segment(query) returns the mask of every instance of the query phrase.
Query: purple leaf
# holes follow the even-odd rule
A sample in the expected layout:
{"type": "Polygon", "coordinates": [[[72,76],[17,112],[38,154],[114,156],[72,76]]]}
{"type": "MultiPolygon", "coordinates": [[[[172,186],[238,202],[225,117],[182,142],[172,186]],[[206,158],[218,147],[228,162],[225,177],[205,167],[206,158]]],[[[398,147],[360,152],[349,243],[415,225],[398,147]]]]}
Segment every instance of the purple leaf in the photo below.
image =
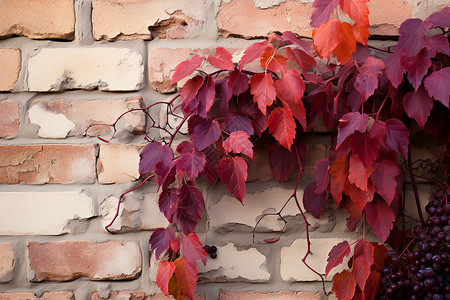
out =
{"type": "Polygon", "coordinates": [[[188,180],[195,180],[198,176],[199,173],[203,171],[206,161],[206,155],[202,152],[198,151],[194,149],[190,152],[185,152],[179,157],[175,161],[177,172],[182,172],[186,173],[188,180]]]}
{"type": "Polygon", "coordinates": [[[235,70],[229,75],[228,79],[227,84],[231,89],[234,95],[238,95],[244,92],[248,89],[249,85],[249,79],[247,75],[243,73],[242,74],[239,70],[235,70]]]}
{"type": "Polygon", "coordinates": [[[270,167],[274,176],[279,182],[283,182],[287,179],[289,175],[295,168],[298,165],[296,156],[294,152],[290,151],[277,143],[273,143],[268,149],[269,161],[270,167]]]}
{"type": "Polygon", "coordinates": [[[323,159],[316,163],[314,173],[314,177],[316,185],[316,189],[315,192],[316,194],[320,194],[327,189],[328,186],[330,181],[330,175],[328,170],[329,168],[329,160],[327,159],[323,159]]]}
{"type": "Polygon", "coordinates": [[[433,102],[432,98],[428,95],[423,86],[420,86],[418,90],[410,92],[405,95],[403,99],[403,103],[405,111],[411,118],[415,119],[419,126],[419,127],[423,129],[430,114],[431,110],[433,106],[433,102]]]}
{"type": "Polygon", "coordinates": [[[450,67],[447,67],[433,73],[425,79],[424,82],[425,87],[428,92],[428,94],[448,108],[449,108],[450,86],[449,81],[450,83],[450,67]]]}
{"type": "Polygon", "coordinates": [[[151,252],[155,251],[155,255],[156,259],[159,259],[160,255],[169,247],[171,242],[176,239],[175,232],[170,228],[157,228],[152,234],[149,241],[151,248],[151,252]]]}
{"type": "Polygon", "coordinates": [[[391,149],[400,153],[405,160],[407,158],[409,141],[409,131],[403,123],[397,119],[393,118],[386,121],[386,143],[391,149]]]}
{"type": "Polygon", "coordinates": [[[169,169],[173,156],[172,151],[169,146],[163,144],[159,142],[154,142],[147,144],[140,154],[139,170],[140,174],[149,173],[153,171],[158,163],[160,163],[160,168],[169,169]]]}
{"type": "Polygon", "coordinates": [[[326,206],[326,202],[328,198],[328,191],[326,190],[320,193],[316,193],[316,184],[317,183],[313,182],[308,185],[304,191],[303,196],[303,205],[306,211],[312,214],[316,218],[320,218],[321,214],[326,206]]]}
{"type": "Polygon", "coordinates": [[[250,118],[245,114],[241,112],[231,112],[231,113],[222,124],[222,128],[229,133],[231,133],[235,131],[244,131],[250,136],[252,136],[254,132],[252,124],[250,118]]]}
{"type": "Polygon", "coordinates": [[[338,126],[337,144],[336,147],[337,148],[343,143],[346,138],[356,131],[365,132],[368,122],[368,115],[366,114],[361,115],[359,112],[351,112],[346,114],[339,120],[340,122],[338,126]]]}
{"type": "Polygon", "coordinates": [[[195,148],[200,151],[206,148],[216,142],[221,135],[221,131],[218,123],[214,120],[209,120],[198,117],[191,117],[188,122],[188,127],[190,135],[190,138],[195,148]]]}
{"type": "Polygon", "coordinates": [[[185,184],[183,184],[179,190],[179,200],[177,208],[173,217],[173,221],[177,226],[178,229],[186,235],[195,231],[198,221],[201,216],[204,207],[204,203],[202,195],[194,185],[190,181],[185,184]]]}
{"type": "Polygon", "coordinates": [[[174,188],[170,189],[167,189],[162,191],[159,196],[158,203],[160,210],[165,216],[168,221],[171,222],[173,221],[173,216],[177,208],[178,202],[179,200],[178,189],[174,188]]]}
{"type": "Polygon", "coordinates": [[[215,84],[214,79],[210,76],[208,76],[205,82],[198,92],[197,96],[199,100],[198,109],[198,115],[203,118],[206,118],[208,113],[212,106],[214,102],[215,96],[215,84]]]}
{"type": "Polygon", "coordinates": [[[378,78],[381,74],[384,68],[384,64],[382,60],[376,59],[372,57],[368,57],[360,68],[354,84],[354,86],[366,101],[374,92],[378,85],[378,78]]]}
{"type": "Polygon", "coordinates": [[[314,10],[311,17],[311,21],[310,25],[314,27],[318,27],[323,24],[328,22],[332,13],[337,7],[339,3],[339,0],[315,0],[312,5],[314,9],[314,10]]]}

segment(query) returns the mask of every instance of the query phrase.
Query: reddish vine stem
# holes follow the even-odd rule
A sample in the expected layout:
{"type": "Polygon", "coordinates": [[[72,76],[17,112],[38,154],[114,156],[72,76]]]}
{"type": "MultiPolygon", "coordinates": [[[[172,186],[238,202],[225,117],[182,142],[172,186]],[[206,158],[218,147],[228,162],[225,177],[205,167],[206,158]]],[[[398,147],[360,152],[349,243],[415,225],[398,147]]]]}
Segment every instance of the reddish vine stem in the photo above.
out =
{"type": "Polygon", "coordinates": [[[411,150],[409,144],[408,147],[408,167],[409,173],[413,187],[416,205],[421,224],[424,224],[424,220],[421,208],[416,184],[414,175],[412,169],[411,154],[411,150]]]}

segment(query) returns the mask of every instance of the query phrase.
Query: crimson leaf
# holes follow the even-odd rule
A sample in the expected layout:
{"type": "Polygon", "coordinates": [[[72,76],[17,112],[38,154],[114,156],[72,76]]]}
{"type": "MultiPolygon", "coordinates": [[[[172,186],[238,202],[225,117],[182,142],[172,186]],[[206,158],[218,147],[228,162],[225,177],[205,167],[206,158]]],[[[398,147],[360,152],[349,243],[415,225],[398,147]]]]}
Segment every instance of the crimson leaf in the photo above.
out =
{"type": "Polygon", "coordinates": [[[173,221],[177,226],[178,229],[186,235],[192,232],[194,232],[198,222],[198,220],[201,216],[204,207],[204,203],[202,195],[194,185],[189,181],[181,186],[179,190],[179,200],[177,208],[173,216],[173,221]]]}
{"type": "Polygon", "coordinates": [[[199,89],[197,97],[199,102],[198,105],[198,115],[203,118],[206,118],[208,113],[212,106],[214,102],[215,96],[215,84],[214,79],[210,76],[208,76],[202,87],[199,89]]]}
{"type": "Polygon", "coordinates": [[[223,144],[224,149],[229,153],[229,152],[240,153],[244,154],[251,158],[253,158],[253,144],[250,142],[249,137],[246,132],[242,131],[236,131],[231,133],[229,137],[227,138],[223,144]]]}
{"type": "Polygon", "coordinates": [[[153,171],[158,163],[160,163],[160,166],[169,168],[173,156],[172,151],[169,146],[163,144],[159,142],[154,142],[147,144],[140,154],[139,170],[140,174],[149,173],[153,171]]]}
{"type": "Polygon", "coordinates": [[[374,247],[363,237],[356,243],[354,251],[355,258],[355,262],[353,266],[353,272],[357,283],[361,290],[364,291],[366,283],[370,273],[370,268],[374,261],[374,247]]]}
{"type": "Polygon", "coordinates": [[[329,160],[327,159],[323,159],[316,163],[314,171],[314,177],[316,184],[316,188],[315,193],[319,194],[326,190],[330,181],[330,175],[328,171],[329,167],[329,160]]]}
{"type": "Polygon", "coordinates": [[[330,166],[330,192],[335,202],[338,207],[342,199],[342,192],[344,188],[347,181],[349,169],[349,164],[348,153],[340,158],[333,161],[330,166]]]}
{"type": "Polygon", "coordinates": [[[253,101],[258,104],[258,106],[263,115],[266,115],[266,107],[272,104],[276,97],[276,93],[273,80],[270,74],[257,74],[251,78],[251,93],[254,97],[253,96],[253,101]]]}
{"type": "Polygon", "coordinates": [[[449,109],[450,89],[450,85],[448,84],[450,81],[450,67],[447,67],[440,70],[434,72],[424,80],[424,84],[427,91],[429,95],[433,97],[434,99],[439,101],[445,106],[449,109]]]}
{"type": "Polygon", "coordinates": [[[383,201],[380,201],[375,204],[373,203],[367,203],[365,210],[368,224],[371,226],[372,230],[379,238],[382,243],[384,243],[389,235],[390,231],[393,227],[393,223],[395,220],[395,215],[392,209],[383,201]]]}
{"type": "Polygon", "coordinates": [[[311,21],[310,25],[314,27],[318,27],[323,24],[328,22],[329,19],[332,13],[337,7],[339,3],[339,0],[315,0],[312,5],[314,9],[313,12],[311,16],[311,21]]]}
{"type": "Polygon", "coordinates": [[[357,187],[363,191],[367,192],[368,190],[368,179],[371,174],[373,171],[373,167],[369,166],[371,167],[366,168],[357,156],[353,155],[350,156],[348,181],[353,184],[357,187]]]}
{"type": "Polygon", "coordinates": [[[187,151],[181,154],[181,156],[176,159],[175,163],[177,172],[182,172],[186,173],[188,180],[195,180],[198,176],[199,173],[203,171],[206,161],[206,155],[202,152],[192,149],[192,151],[187,151]]]}
{"type": "Polygon", "coordinates": [[[276,179],[280,182],[285,181],[292,170],[296,167],[297,163],[297,159],[295,153],[281,146],[277,143],[273,143],[268,150],[269,163],[272,173],[276,179]]]}
{"type": "Polygon", "coordinates": [[[393,118],[386,121],[386,143],[391,149],[400,153],[405,160],[408,153],[409,138],[409,131],[406,127],[400,120],[393,118]]]}
{"type": "Polygon", "coordinates": [[[418,90],[410,92],[405,95],[403,99],[403,103],[405,111],[408,115],[410,117],[415,119],[419,126],[419,127],[423,129],[433,106],[433,102],[432,98],[428,95],[423,86],[420,86],[418,90]]]}
{"type": "Polygon", "coordinates": [[[204,82],[204,77],[198,75],[188,80],[183,87],[181,94],[182,100],[181,107],[185,115],[188,115],[192,113],[197,109],[199,101],[197,95],[204,82]]]}
{"type": "Polygon", "coordinates": [[[407,20],[402,23],[399,29],[399,35],[400,35],[396,50],[397,51],[405,50],[408,57],[414,56],[418,54],[423,48],[427,47],[429,42],[425,37],[426,32],[427,34],[427,29],[422,20],[417,18],[412,18],[407,20]]]}
{"type": "Polygon", "coordinates": [[[221,131],[218,123],[214,120],[210,120],[197,117],[191,117],[188,123],[188,127],[190,135],[190,138],[195,148],[200,151],[206,148],[216,142],[221,135],[221,131]]]}
{"type": "Polygon", "coordinates": [[[269,127],[269,131],[281,145],[287,149],[291,149],[295,135],[295,131],[296,125],[291,112],[285,108],[277,107],[272,112],[269,117],[268,121],[269,127]]]}
{"type": "Polygon", "coordinates": [[[235,198],[242,202],[244,197],[246,188],[245,186],[245,182],[247,178],[247,164],[242,157],[223,157],[220,161],[218,167],[218,173],[223,182],[231,193],[235,198]]]}
{"type": "Polygon", "coordinates": [[[361,95],[365,100],[369,98],[374,92],[378,85],[378,78],[381,74],[384,68],[384,64],[382,60],[376,59],[372,57],[368,57],[360,68],[354,84],[354,86],[361,95]]]}
{"type": "MultiPolygon", "coordinates": [[[[377,120],[375,120],[370,131],[370,138],[376,140],[378,144],[383,146],[386,147],[386,125],[383,121],[377,120]]],[[[364,159],[361,160],[364,161],[364,159]]]]}
{"type": "Polygon", "coordinates": [[[243,131],[247,133],[250,137],[254,133],[250,118],[245,114],[241,112],[237,111],[235,111],[230,114],[222,124],[222,128],[226,131],[230,133],[237,131],[243,131]]]}
{"type": "Polygon", "coordinates": [[[243,93],[244,92],[248,89],[249,82],[249,78],[246,74],[242,73],[239,70],[235,70],[229,75],[228,79],[227,84],[231,89],[234,95],[238,95],[243,93]]]}
{"type": "Polygon", "coordinates": [[[152,234],[149,241],[151,248],[151,252],[155,251],[155,255],[156,259],[159,259],[160,255],[169,247],[171,242],[176,239],[175,233],[172,228],[167,227],[169,228],[157,228],[152,234]]]}
{"type": "Polygon", "coordinates": [[[304,191],[303,196],[303,205],[306,211],[312,214],[316,218],[320,218],[321,214],[326,206],[326,202],[328,198],[328,191],[326,190],[320,193],[316,193],[316,184],[317,183],[313,182],[308,185],[304,191]]]}
{"type": "Polygon", "coordinates": [[[172,78],[171,85],[172,85],[182,79],[190,75],[196,70],[200,67],[205,58],[205,57],[201,56],[197,54],[198,55],[196,55],[190,59],[182,62],[176,66],[175,71],[175,72],[172,78]]]}
{"type": "Polygon", "coordinates": [[[194,233],[191,233],[187,236],[182,235],[182,254],[186,261],[191,263],[195,263],[196,260],[201,260],[205,266],[206,264],[207,258],[207,254],[203,247],[203,245],[199,240],[198,236],[194,233]]]}
{"type": "Polygon", "coordinates": [[[301,50],[294,48],[295,49],[290,48],[286,48],[285,50],[285,54],[288,59],[294,62],[299,65],[303,73],[304,74],[305,74],[307,70],[316,65],[316,62],[312,56],[311,56],[307,53],[301,50]]]}
{"type": "Polygon", "coordinates": [[[226,70],[233,71],[234,69],[234,65],[232,61],[232,56],[225,48],[221,47],[217,47],[214,56],[210,56],[207,60],[211,65],[220,69],[224,69],[226,70]]]}
{"type": "Polygon", "coordinates": [[[416,91],[421,84],[423,78],[427,73],[428,69],[431,65],[430,57],[432,56],[431,52],[433,51],[426,49],[421,50],[417,55],[410,57],[402,56],[401,61],[402,66],[404,67],[407,72],[408,81],[409,80],[413,86],[416,91]]]}
{"type": "Polygon", "coordinates": [[[348,112],[339,120],[340,122],[338,126],[337,144],[336,147],[337,149],[343,143],[346,138],[356,131],[365,132],[368,122],[368,114],[361,114],[358,112],[348,112]]]}
{"type": "Polygon", "coordinates": [[[179,189],[173,188],[171,189],[163,190],[159,196],[158,202],[160,210],[165,216],[168,221],[172,223],[174,213],[176,212],[179,199],[178,190],[179,189]]]}
{"type": "Polygon", "coordinates": [[[188,297],[190,300],[194,300],[194,293],[198,277],[197,272],[197,264],[188,262],[184,257],[179,257],[174,261],[175,267],[176,265],[175,272],[176,278],[184,296],[188,297]]]}
{"type": "Polygon", "coordinates": [[[387,159],[385,159],[380,162],[374,165],[374,171],[371,176],[373,182],[376,189],[377,193],[381,195],[389,206],[392,202],[394,198],[397,189],[397,183],[396,176],[400,175],[401,171],[398,165],[394,161],[387,159]]]}
{"type": "Polygon", "coordinates": [[[245,50],[243,55],[239,62],[239,70],[243,70],[241,69],[247,64],[254,61],[255,60],[261,56],[265,49],[265,48],[269,46],[271,44],[267,41],[261,41],[263,42],[255,43],[250,46],[245,50]]]}
{"type": "Polygon", "coordinates": [[[325,276],[328,276],[329,272],[335,267],[341,264],[342,263],[344,258],[350,255],[350,246],[348,242],[347,241],[343,241],[332,248],[328,255],[327,263],[325,271],[325,276]]]}
{"type": "Polygon", "coordinates": [[[158,266],[156,281],[157,285],[166,296],[169,297],[169,282],[174,272],[176,267],[174,263],[173,262],[165,261],[161,261],[158,266]]]}
{"type": "Polygon", "coordinates": [[[205,177],[208,181],[210,184],[214,185],[216,180],[218,177],[217,168],[220,158],[219,154],[214,146],[209,146],[203,150],[203,154],[204,152],[206,156],[206,163],[204,169],[200,174],[200,176],[205,177]]]}
{"type": "MultiPolygon", "coordinates": [[[[377,158],[378,154],[379,143],[377,139],[371,137],[367,134],[357,132],[352,135],[350,139],[350,144],[352,149],[352,153],[358,156],[359,160],[363,163],[363,165],[367,168],[373,165],[374,160],[377,158]]],[[[371,131],[371,133],[373,129],[373,125],[371,131]]]]}
{"type": "Polygon", "coordinates": [[[356,282],[353,273],[347,270],[345,270],[341,272],[334,275],[332,281],[333,279],[333,286],[332,290],[336,295],[339,300],[343,300],[352,299],[353,295],[354,295],[356,286],[356,282]]]}

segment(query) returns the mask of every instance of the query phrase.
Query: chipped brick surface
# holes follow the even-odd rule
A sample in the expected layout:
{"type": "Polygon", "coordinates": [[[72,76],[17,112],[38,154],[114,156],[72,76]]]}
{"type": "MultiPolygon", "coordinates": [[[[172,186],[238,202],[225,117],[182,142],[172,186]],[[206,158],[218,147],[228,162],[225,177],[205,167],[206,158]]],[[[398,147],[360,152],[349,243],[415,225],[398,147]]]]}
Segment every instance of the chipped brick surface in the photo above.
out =
{"type": "MultiPolygon", "coordinates": [[[[2,76],[0,76],[0,91],[12,91],[19,77],[19,74],[21,70],[21,52],[19,49],[15,49],[1,48],[0,51],[0,69],[2,73],[2,76]]],[[[0,20],[2,19],[1,14],[1,6],[0,9],[0,20]]]]}
{"type": "Polygon", "coordinates": [[[20,121],[20,108],[19,103],[15,100],[2,100],[0,103],[0,138],[12,138],[16,137],[19,129],[20,121]]]}
{"type": "Polygon", "coordinates": [[[254,299],[263,300],[268,300],[272,299],[283,300],[319,300],[321,296],[320,293],[300,292],[287,291],[273,292],[272,293],[266,292],[267,293],[250,291],[248,292],[234,292],[222,291],[219,296],[219,300],[256,300],[254,299]]]}
{"type": "MultiPolygon", "coordinates": [[[[111,291],[108,297],[105,298],[100,296],[100,294],[96,292],[91,295],[91,300],[161,300],[172,299],[168,297],[161,293],[157,293],[152,295],[147,294],[142,291],[111,291]]],[[[195,300],[204,300],[205,298],[203,294],[196,294],[194,297],[195,300]]]]}
{"type": "Polygon", "coordinates": [[[68,291],[65,291],[61,292],[46,292],[40,297],[36,296],[35,294],[30,292],[16,293],[0,293],[0,300],[70,300],[74,299],[73,296],[73,292],[68,291]]]}
{"type": "MultiPolygon", "coordinates": [[[[0,283],[6,282],[10,281],[13,277],[13,273],[15,262],[15,256],[13,248],[11,243],[7,242],[1,242],[0,245],[0,283]]],[[[0,298],[1,300],[1,295],[0,298]]]]}

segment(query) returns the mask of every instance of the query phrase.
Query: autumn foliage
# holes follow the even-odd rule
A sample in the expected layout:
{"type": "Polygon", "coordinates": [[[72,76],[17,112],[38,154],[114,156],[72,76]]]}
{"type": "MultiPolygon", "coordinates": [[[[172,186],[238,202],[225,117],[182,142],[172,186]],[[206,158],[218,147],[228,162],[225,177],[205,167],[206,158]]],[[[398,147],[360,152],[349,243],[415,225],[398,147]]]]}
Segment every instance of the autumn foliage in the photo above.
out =
{"type": "Polygon", "coordinates": [[[412,19],[406,21],[400,26],[398,45],[391,50],[367,46],[369,31],[369,12],[366,0],[315,0],[311,23],[314,28],[312,41],[288,31],[248,47],[237,64],[233,63],[232,56],[224,47],[218,47],[214,55],[207,57],[196,55],[178,65],[172,78],[172,85],[188,77],[179,94],[167,105],[173,108],[176,98],[181,97],[178,105],[183,115],[169,142],[151,141],[142,152],[139,170],[143,177],[154,174],[160,190],[159,207],[172,226],[155,230],[150,239],[151,250],[160,262],[158,268],[157,283],[163,293],[173,295],[176,299],[193,298],[197,280],[197,263],[206,264],[207,254],[195,231],[204,208],[204,198],[195,183],[199,177],[214,185],[220,180],[237,200],[243,202],[246,190],[247,164],[253,157],[254,141],[263,136],[273,141],[268,151],[270,167],[276,180],[283,182],[296,167],[302,172],[301,159],[307,150],[301,139],[309,124],[320,118],[334,135],[329,157],[318,162],[314,169],[314,180],[304,190],[303,205],[314,217],[319,218],[330,196],[338,208],[348,211],[347,227],[349,231],[368,224],[382,244],[367,241],[364,235],[352,244],[344,241],[335,246],[328,255],[326,270],[317,270],[327,276],[334,267],[348,260],[348,268],[333,276],[333,291],[339,299],[375,299],[380,283],[380,274],[386,249],[383,245],[389,238],[402,200],[404,175],[400,162],[409,158],[409,128],[414,123],[428,134],[439,134],[448,122],[450,70],[448,32],[446,28],[450,27],[450,7],[445,8],[424,20],[412,19]],[[188,125],[189,138],[172,150],[173,139],[184,122],[188,125]],[[198,71],[204,63],[217,69],[212,74],[198,71]],[[246,68],[257,60],[261,72],[250,71],[246,68]],[[343,13],[352,19],[352,24],[335,17],[343,13]]]}

